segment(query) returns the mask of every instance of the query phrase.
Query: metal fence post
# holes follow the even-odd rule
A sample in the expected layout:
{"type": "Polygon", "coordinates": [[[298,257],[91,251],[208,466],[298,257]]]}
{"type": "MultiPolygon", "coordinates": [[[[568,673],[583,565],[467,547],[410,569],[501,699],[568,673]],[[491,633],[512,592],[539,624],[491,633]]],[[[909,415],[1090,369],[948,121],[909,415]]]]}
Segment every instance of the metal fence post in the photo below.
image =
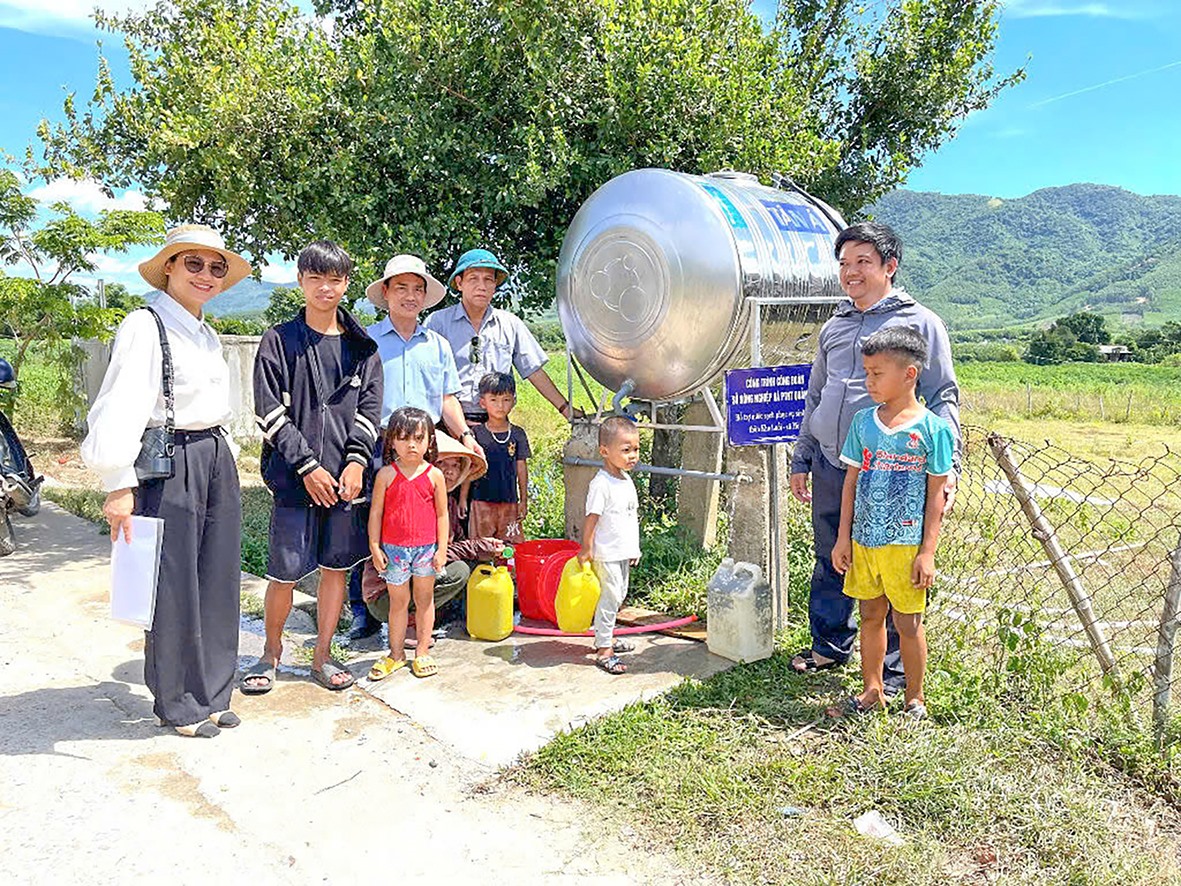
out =
{"type": "Polygon", "coordinates": [[[1167,725],[1173,669],[1175,635],[1178,627],[1178,610],[1181,603],[1181,544],[1170,555],[1171,570],[1158,630],[1158,636],[1154,667],[1153,719],[1155,737],[1158,747],[1163,745],[1167,725]]]}

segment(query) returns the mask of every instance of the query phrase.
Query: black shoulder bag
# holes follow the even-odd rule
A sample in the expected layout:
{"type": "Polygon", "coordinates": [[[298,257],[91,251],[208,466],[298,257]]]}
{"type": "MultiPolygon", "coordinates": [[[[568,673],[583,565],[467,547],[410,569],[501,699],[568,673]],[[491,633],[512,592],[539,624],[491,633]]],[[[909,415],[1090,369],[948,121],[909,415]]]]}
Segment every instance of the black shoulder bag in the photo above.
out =
{"type": "Polygon", "coordinates": [[[173,369],[170,348],[164,326],[157,312],[150,307],[145,307],[155,320],[159,334],[163,366],[162,385],[165,402],[165,425],[156,427],[149,427],[144,430],[141,440],[141,450],[134,464],[137,479],[141,482],[171,478],[174,474],[175,422],[174,410],[173,369]]]}

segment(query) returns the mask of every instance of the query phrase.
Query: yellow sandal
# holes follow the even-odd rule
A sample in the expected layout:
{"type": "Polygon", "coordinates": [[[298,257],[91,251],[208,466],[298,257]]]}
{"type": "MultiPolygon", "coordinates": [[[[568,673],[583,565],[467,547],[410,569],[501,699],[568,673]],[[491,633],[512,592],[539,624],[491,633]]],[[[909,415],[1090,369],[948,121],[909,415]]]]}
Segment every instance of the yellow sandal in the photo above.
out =
{"type": "Polygon", "coordinates": [[[433,658],[429,655],[424,655],[414,657],[412,664],[412,671],[415,676],[421,678],[429,677],[438,673],[438,667],[433,658]]]}
{"type": "Polygon", "coordinates": [[[404,659],[395,659],[390,656],[385,656],[374,664],[371,668],[368,674],[368,679],[375,682],[380,681],[388,677],[396,671],[406,666],[408,662],[404,659]]]}

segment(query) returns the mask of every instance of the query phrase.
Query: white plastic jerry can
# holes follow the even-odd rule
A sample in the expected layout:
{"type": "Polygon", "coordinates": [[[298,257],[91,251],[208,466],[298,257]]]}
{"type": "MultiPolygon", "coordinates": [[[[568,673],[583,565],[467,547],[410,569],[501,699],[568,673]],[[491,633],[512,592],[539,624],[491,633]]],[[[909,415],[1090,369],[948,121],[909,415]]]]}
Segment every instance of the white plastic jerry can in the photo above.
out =
{"type": "Polygon", "coordinates": [[[771,657],[773,650],[773,604],[771,588],[764,579],[760,567],[753,564],[725,558],[707,586],[707,645],[710,652],[739,663],[751,662],[771,657]]]}

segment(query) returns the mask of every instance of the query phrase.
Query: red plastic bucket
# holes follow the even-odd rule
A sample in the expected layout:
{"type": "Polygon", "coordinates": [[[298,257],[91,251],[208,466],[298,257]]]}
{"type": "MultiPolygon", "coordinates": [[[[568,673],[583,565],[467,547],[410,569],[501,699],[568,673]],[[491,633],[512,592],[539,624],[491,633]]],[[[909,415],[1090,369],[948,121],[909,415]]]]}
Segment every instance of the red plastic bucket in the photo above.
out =
{"type": "Polygon", "coordinates": [[[526,618],[545,620],[556,625],[555,599],[562,568],[569,559],[578,553],[580,546],[577,542],[561,539],[543,539],[523,542],[514,547],[514,562],[516,574],[518,601],[521,615],[526,618]]]}

